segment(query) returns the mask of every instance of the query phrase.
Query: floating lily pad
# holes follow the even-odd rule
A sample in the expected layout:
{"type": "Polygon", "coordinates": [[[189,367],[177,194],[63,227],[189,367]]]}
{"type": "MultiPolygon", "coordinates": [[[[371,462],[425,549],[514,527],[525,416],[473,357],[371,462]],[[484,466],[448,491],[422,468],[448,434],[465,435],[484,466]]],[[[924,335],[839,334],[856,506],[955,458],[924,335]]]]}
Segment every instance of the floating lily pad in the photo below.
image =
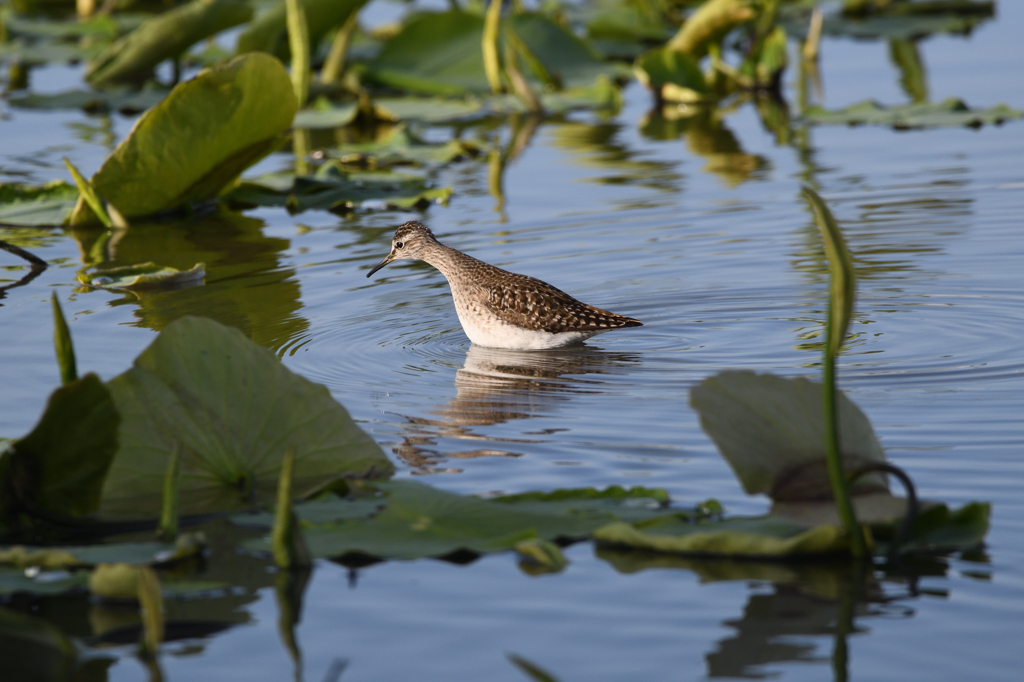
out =
{"type": "Polygon", "coordinates": [[[33,186],[11,183],[0,184],[0,224],[27,226],[61,225],[67,219],[78,198],[79,192],[76,187],[61,180],[55,180],[40,186],[33,186]]]}
{"type": "Polygon", "coordinates": [[[380,477],[394,469],[379,447],[352,421],[345,409],[332,398],[326,388],[292,373],[270,352],[249,341],[240,332],[204,318],[184,317],[170,324],[135,361],[133,368],[107,383],[123,420],[119,433],[120,446],[105,481],[101,512],[138,516],[157,513],[169,454],[178,447],[181,453],[181,513],[186,514],[247,508],[273,499],[284,453],[290,446],[295,448],[295,481],[298,491],[336,477],[380,477]]]}
{"type": "MultiPolygon", "coordinates": [[[[146,215],[213,198],[246,168],[277,148],[294,117],[297,106],[288,73],[276,58],[259,52],[237,58],[223,67],[203,71],[193,79],[178,85],[164,100],[144,114],[90,181],[96,192],[127,218],[146,215]]],[[[81,200],[71,218],[72,224],[94,222],[97,218],[81,200]]]]}
{"type": "Polygon", "coordinates": [[[836,124],[859,125],[863,124],[886,125],[899,129],[908,129],[934,127],[980,127],[985,124],[999,125],[1006,121],[1022,119],[1024,112],[1001,104],[983,109],[972,109],[961,100],[952,98],[939,103],[916,103],[888,106],[869,100],[864,101],[839,110],[830,111],[819,107],[810,107],[805,114],[805,120],[815,124],[836,124]]]}
{"type": "Polygon", "coordinates": [[[85,79],[98,86],[121,82],[141,80],[150,74],[155,66],[167,59],[179,57],[192,45],[208,37],[249,20],[253,11],[247,3],[236,0],[196,0],[163,13],[145,22],[135,30],[115,42],[89,64],[85,79]]]}
{"type": "Polygon", "coordinates": [[[142,542],[105,544],[81,546],[35,547],[21,545],[0,546],[0,564],[6,564],[22,568],[34,567],[47,570],[93,566],[99,564],[122,563],[139,566],[166,562],[196,555],[202,551],[203,545],[191,535],[182,535],[176,543],[142,542]]]}
{"type": "Polygon", "coordinates": [[[98,288],[115,289],[178,288],[200,284],[205,276],[205,264],[199,263],[188,270],[182,271],[175,268],[150,262],[105,269],[91,269],[78,275],[78,279],[85,284],[98,288]]]}
{"type": "Polygon", "coordinates": [[[403,126],[397,128],[381,140],[369,143],[344,144],[327,150],[327,155],[331,158],[340,160],[347,164],[357,164],[361,166],[381,167],[406,164],[421,165],[441,165],[479,154],[482,150],[477,144],[464,140],[456,139],[443,144],[431,144],[423,142],[409,132],[407,128],[403,126]]]}
{"type": "Polygon", "coordinates": [[[84,589],[88,581],[88,575],[85,571],[72,572],[60,570],[47,571],[29,570],[0,566],[0,597],[6,597],[18,593],[45,596],[61,594],[72,591],[84,589]]]}
{"type": "MultiPolygon", "coordinates": [[[[371,508],[359,497],[352,502],[334,503],[335,508],[343,509],[345,504],[359,504],[352,514],[333,522],[303,525],[303,534],[311,553],[318,557],[342,557],[352,554],[388,559],[409,559],[446,556],[462,550],[479,554],[510,550],[523,540],[585,539],[597,528],[625,517],[649,519],[667,513],[662,507],[667,498],[664,491],[612,488],[605,491],[586,489],[516,496],[487,500],[445,492],[411,480],[372,484],[381,494],[376,500],[380,510],[371,508]]],[[[266,551],[270,548],[269,538],[245,543],[250,549],[266,551]]],[[[301,517],[303,504],[296,508],[301,517]]]]}
{"type": "Polygon", "coordinates": [[[99,113],[111,111],[120,111],[126,113],[135,113],[144,111],[157,104],[165,98],[169,91],[165,88],[148,86],[140,90],[126,87],[119,87],[98,91],[80,89],[48,94],[29,93],[12,95],[8,100],[11,106],[19,108],[51,110],[70,109],[82,109],[90,113],[99,113]]]}
{"type": "Polygon", "coordinates": [[[296,176],[289,174],[277,174],[242,182],[225,197],[228,202],[243,206],[273,206],[286,207],[292,214],[310,210],[323,210],[346,212],[355,209],[425,207],[433,203],[446,203],[451,195],[451,188],[429,188],[422,177],[393,173],[321,173],[315,176],[296,176]]]}

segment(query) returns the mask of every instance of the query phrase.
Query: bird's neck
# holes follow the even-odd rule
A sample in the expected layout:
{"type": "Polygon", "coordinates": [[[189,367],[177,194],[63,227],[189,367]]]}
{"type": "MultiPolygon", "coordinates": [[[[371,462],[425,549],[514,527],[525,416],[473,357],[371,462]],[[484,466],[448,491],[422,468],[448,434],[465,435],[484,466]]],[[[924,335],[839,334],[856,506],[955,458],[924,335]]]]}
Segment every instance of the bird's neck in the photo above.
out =
{"type": "Polygon", "coordinates": [[[477,269],[486,264],[457,250],[436,242],[424,256],[423,260],[437,269],[451,282],[457,272],[477,269]]]}

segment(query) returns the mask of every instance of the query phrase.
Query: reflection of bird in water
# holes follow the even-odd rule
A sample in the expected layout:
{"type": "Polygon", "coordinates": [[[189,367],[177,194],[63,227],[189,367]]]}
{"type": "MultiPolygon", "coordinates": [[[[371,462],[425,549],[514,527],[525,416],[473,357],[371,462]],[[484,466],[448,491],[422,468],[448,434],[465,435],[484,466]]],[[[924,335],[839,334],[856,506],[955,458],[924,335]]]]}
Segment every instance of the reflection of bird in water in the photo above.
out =
{"type": "Polygon", "coordinates": [[[489,456],[520,457],[518,453],[495,447],[459,452],[441,453],[435,447],[439,438],[507,443],[537,442],[529,439],[495,438],[474,432],[473,427],[487,426],[550,414],[556,406],[572,399],[573,394],[603,392],[604,381],[582,375],[612,374],[641,360],[637,354],[604,351],[584,346],[538,352],[529,352],[488,348],[472,345],[467,352],[465,364],[455,375],[456,396],[430,412],[438,418],[408,417],[409,427],[400,444],[392,451],[420,473],[458,472],[458,469],[437,469],[436,464],[444,458],[462,459],[489,456]]]}
{"type": "Polygon", "coordinates": [[[643,326],[640,321],[585,304],[554,287],[535,278],[508,272],[478,260],[438,242],[430,230],[420,222],[412,221],[399,226],[394,236],[390,253],[368,273],[367,278],[393,260],[404,259],[423,260],[438,269],[448,280],[459,319],[466,334],[475,344],[488,347],[522,350],[556,348],[617,328],[643,326]]]}

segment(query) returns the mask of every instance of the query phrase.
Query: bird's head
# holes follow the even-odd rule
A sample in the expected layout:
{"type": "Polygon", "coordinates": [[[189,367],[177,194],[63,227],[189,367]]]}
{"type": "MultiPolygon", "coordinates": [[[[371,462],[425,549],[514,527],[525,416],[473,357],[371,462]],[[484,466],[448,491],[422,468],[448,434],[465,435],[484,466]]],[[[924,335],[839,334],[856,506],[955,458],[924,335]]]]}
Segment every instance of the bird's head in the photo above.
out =
{"type": "Polygon", "coordinates": [[[402,259],[423,259],[425,251],[438,243],[431,230],[418,221],[409,221],[398,227],[393,237],[391,251],[385,258],[367,273],[367,277],[369,277],[392,261],[402,259]]]}

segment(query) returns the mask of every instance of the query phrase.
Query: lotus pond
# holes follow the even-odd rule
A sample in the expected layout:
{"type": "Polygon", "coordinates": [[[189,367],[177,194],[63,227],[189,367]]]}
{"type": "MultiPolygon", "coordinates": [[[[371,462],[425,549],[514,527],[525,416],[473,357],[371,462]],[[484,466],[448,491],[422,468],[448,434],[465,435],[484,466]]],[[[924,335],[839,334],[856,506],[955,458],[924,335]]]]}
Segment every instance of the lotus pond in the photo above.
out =
{"type": "Polygon", "coordinates": [[[1024,626],[1024,352],[1024,164],[1021,2],[834,2],[598,0],[536,3],[204,0],[185,3],[0,1],[0,680],[337,679],[1018,679],[1024,626]],[[463,334],[444,278],[427,264],[400,262],[366,280],[401,222],[422,220],[447,244],[645,323],[558,350],[511,352],[472,346],[463,334]],[[868,467],[849,488],[870,556],[859,558],[825,463],[831,422],[846,471],[868,467]],[[821,386],[832,358],[839,389],[835,423],[823,418],[821,386]],[[845,335],[842,330],[843,281],[857,289],[845,335]],[[910,478],[920,503],[908,502],[901,474],[910,478]]]}

